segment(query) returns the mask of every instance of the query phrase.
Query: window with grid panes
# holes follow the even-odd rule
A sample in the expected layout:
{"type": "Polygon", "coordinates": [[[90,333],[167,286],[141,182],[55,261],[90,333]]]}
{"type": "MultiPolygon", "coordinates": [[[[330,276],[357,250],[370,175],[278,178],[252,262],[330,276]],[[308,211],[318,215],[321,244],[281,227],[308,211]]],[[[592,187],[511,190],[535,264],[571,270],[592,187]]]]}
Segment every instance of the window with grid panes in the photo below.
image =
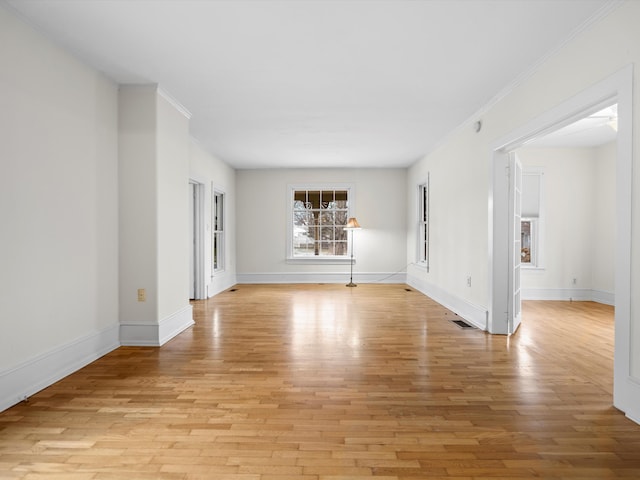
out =
{"type": "Polygon", "coordinates": [[[349,189],[293,189],[292,194],[292,242],[291,249],[292,257],[297,258],[348,257],[348,240],[347,233],[344,229],[349,215],[349,189]]]}

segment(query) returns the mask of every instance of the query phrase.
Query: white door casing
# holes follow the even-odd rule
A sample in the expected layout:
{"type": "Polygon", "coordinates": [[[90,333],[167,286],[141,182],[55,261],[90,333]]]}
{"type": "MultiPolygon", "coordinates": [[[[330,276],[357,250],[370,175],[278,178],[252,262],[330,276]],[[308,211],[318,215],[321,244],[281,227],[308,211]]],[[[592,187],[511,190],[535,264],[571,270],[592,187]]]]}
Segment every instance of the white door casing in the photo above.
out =
{"type": "Polygon", "coordinates": [[[205,282],[204,247],[205,221],[204,216],[205,212],[204,205],[204,184],[190,180],[189,197],[190,207],[189,209],[190,249],[191,266],[189,275],[190,295],[190,299],[205,299],[205,282]]]}
{"type": "Polygon", "coordinates": [[[521,298],[521,216],[522,192],[522,166],[514,151],[509,154],[509,220],[509,287],[510,297],[508,305],[508,314],[507,318],[508,326],[508,334],[514,334],[522,321],[521,298]]]}

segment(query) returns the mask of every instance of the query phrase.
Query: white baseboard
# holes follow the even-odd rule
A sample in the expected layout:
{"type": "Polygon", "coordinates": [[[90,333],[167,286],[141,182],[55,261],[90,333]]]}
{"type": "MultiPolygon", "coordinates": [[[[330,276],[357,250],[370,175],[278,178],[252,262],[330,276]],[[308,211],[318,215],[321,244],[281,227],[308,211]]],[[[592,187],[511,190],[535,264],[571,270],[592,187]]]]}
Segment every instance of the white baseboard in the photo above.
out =
{"type": "Polygon", "coordinates": [[[592,301],[599,303],[608,305],[615,306],[615,294],[611,292],[607,292],[599,290],[592,290],[592,301]]]}
{"type": "Polygon", "coordinates": [[[193,319],[193,308],[191,305],[187,305],[171,315],[160,321],[159,328],[159,346],[163,345],[176,336],[188,328],[194,325],[195,323],[193,319]]]}
{"type": "Polygon", "coordinates": [[[640,410],[636,409],[636,410],[629,409],[626,413],[625,411],[625,416],[637,424],[640,425],[640,410]]]}
{"type": "Polygon", "coordinates": [[[0,373],[0,412],[12,406],[89,364],[97,359],[119,347],[119,326],[115,325],[80,338],[31,359],[15,367],[0,373]]]}
{"type": "Polygon", "coordinates": [[[640,396],[640,382],[635,378],[630,375],[629,365],[617,365],[617,368],[625,371],[619,372],[622,379],[618,380],[614,375],[614,393],[613,398],[615,407],[624,413],[627,418],[640,425],[640,406],[637,400],[640,396]]]}
{"type": "Polygon", "coordinates": [[[235,273],[231,274],[231,273],[224,272],[220,274],[216,273],[209,284],[206,287],[206,297],[210,298],[232,287],[237,283],[237,279],[235,273]]]}
{"type": "MultiPolygon", "coordinates": [[[[294,273],[259,273],[237,274],[237,284],[285,284],[306,283],[345,284],[349,282],[350,278],[349,274],[341,273],[300,272],[294,273]]],[[[356,284],[360,283],[364,284],[371,283],[406,283],[406,272],[399,273],[353,273],[353,280],[356,284]]]]}
{"type": "Polygon", "coordinates": [[[593,301],[599,303],[610,305],[615,305],[615,295],[611,292],[589,289],[576,289],[566,288],[562,289],[540,288],[522,288],[522,300],[544,300],[567,301],[593,301]]]}
{"type": "Polygon", "coordinates": [[[407,284],[411,286],[453,312],[463,319],[477,328],[487,331],[487,313],[486,309],[470,303],[418,278],[411,276],[407,280],[407,284]]]}
{"type": "Polygon", "coordinates": [[[129,323],[120,325],[120,343],[124,346],[150,346],[157,347],[161,346],[186,329],[194,324],[192,309],[192,305],[188,305],[162,320],[157,324],[139,324],[129,323]]]}

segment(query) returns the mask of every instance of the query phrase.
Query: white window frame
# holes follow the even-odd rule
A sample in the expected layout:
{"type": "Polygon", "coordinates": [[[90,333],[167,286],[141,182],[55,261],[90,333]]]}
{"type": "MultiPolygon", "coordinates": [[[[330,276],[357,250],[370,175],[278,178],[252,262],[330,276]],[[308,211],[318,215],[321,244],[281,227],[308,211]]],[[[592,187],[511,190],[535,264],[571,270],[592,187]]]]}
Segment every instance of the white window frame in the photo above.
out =
{"type": "Polygon", "coordinates": [[[225,243],[226,201],[225,191],[212,187],[211,212],[211,218],[212,222],[211,233],[211,252],[212,258],[211,262],[212,274],[216,274],[225,270],[225,250],[226,252],[225,243]],[[218,211],[217,204],[219,198],[221,201],[220,212],[218,211]],[[219,212],[221,219],[217,219],[216,216],[219,212]]]}
{"type": "Polygon", "coordinates": [[[429,272],[429,260],[430,240],[429,236],[430,222],[430,198],[429,173],[426,180],[417,186],[417,192],[418,196],[417,201],[417,249],[416,253],[418,265],[425,267],[429,272]]]}
{"type": "Polygon", "coordinates": [[[355,206],[355,189],[353,183],[303,183],[299,184],[290,184],[287,188],[287,234],[286,257],[287,263],[315,264],[347,264],[350,262],[351,248],[351,242],[347,241],[347,250],[345,256],[333,256],[329,255],[311,256],[295,256],[293,243],[294,239],[293,231],[294,227],[294,195],[295,191],[305,190],[310,191],[346,190],[348,206],[347,213],[347,218],[354,216],[355,206]]]}

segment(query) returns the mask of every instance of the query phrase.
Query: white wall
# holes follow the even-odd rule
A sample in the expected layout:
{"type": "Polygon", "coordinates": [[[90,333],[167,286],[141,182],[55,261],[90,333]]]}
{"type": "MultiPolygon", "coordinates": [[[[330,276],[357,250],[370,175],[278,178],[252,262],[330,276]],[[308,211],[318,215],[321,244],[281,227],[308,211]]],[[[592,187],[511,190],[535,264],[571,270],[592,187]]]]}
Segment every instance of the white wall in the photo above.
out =
{"type": "Polygon", "coordinates": [[[120,260],[119,271],[121,334],[121,343],[129,345],[161,345],[193,323],[191,306],[189,302],[188,273],[189,269],[188,244],[190,239],[188,233],[189,205],[187,199],[189,179],[189,150],[188,115],[154,85],[139,86],[120,86],[119,105],[119,164],[120,260]],[[146,300],[140,302],[137,295],[138,289],[146,290],[146,300]]]}
{"type": "Polygon", "coordinates": [[[205,221],[204,236],[204,264],[205,296],[210,297],[236,284],[236,210],[235,206],[236,188],[236,172],[224,162],[205,151],[198,142],[191,139],[189,159],[190,163],[190,178],[204,186],[204,217],[205,221]],[[213,188],[224,193],[225,209],[225,254],[224,271],[219,271],[214,274],[212,266],[212,192],[213,188]]]}
{"type": "Polygon", "coordinates": [[[407,239],[407,263],[412,262],[408,269],[408,276],[410,284],[457,313],[480,328],[485,328],[486,319],[488,262],[487,257],[487,230],[488,152],[476,136],[456,135],[455,139],[445,144],[436,152],[413,165],[409,170],[406,194],[408,222],[407,239]],[[430,257],[429,270],[416,265],[417,257],[418,213],[417,186],[425,181],[429,175],[430,257]],[[471,287],[467,284],[471,276],[471,287]]]}
{"type": "Polygon", "coordinates": [[[189,286],[187,282],[189,269],[188,245],[191,239],[188,234],[189,212],[188,196],[189,182],[189,150],[190,146],[189,125],[189,115],[175,107],[173,100],[161,92],[157,97],[157,197],[158,245],[157,257],[158,267],[158,316],[161,322],[184,310],[188,316],[191,312],[189,305],[189,286]]]}
{"type": "Polygon", "coordinates": [[[3,223],[0,244],[0,410],[47,385],[118,346],[118,279],[117,86],[99,73],[85,66],[0,8],[0,217],[3,223]]]}
{"type": "MultiPolygon", "coordinates": [[[[0,210],[4,232],[0,239],[0,319],[0,411],[78,369],[122,344],[160,345],[193,323],[188,297],[188,206],[187,195],[191,151],[188,112],[155,85],[120,87],[66,53],[0,7],[0,156],[2,163],[0,178],[0,210]],[[146,288],[147,301],[138,303],[137,288],[146,288]]],[[[211,170],[229,194],[230,216],[233,220],[234,172],[219,161],[211,170]]],[[[229,266],[234,269],[233,247],[229,266]]]]}
{"type": "Polygon", "coordinates": [[[541,269],[522,268],[521,278],[524,298],[558,300],[592,300],[613,304],[614,293],[615,251],[615,172],[616,148],[614,142],[599,148],[526,148],[518,150],[518,155],[524,167],[540,167],[544,173],[544,192],[542,217],[543,227],[540,240],[543,255],[541,269]]]}
{"type": "MultiPolygon", "coordinates": [[[[483,128],[476,134],[471,124],[475,118],[445,139],[440,146],[415,164],[409,171],[407,188],[410,192],[428,170],[432,172],[432,185],[441,186],[432,190],[432,229],[435,233],[432,256],[439,258],[428,275],[416,268],[409,269],[409,281],[427,291],[436,290],[463,305],[475,304],[478,312],[489,311],[490,304],[488,232],[488,206],[492,151],[497,142],[589,88],[610,78],[630,65],[640,63],[640,29],[636,28],[640,14],[640,2],[629,1],[623,3],[608,15],[579,34],[539,65],[536,71],[482,112],[483,128]],[[465,287],[464,278],[471,271],[475,282],[472,287],[465,287]]],[[[615,337],[629,341],[629,346],[615,346],[629,351],[630,376],[617,377],[618,392],[616,404],[636,419],[640,419],[640,391],[635,383],[640,381],[640,246],[640,195],[633,195],[632,212],[631,290],[630,318],[616,323],[626,329],[626,333],[615,337]]],[[[640,155],[637,148],[633,152],[633,191],[640,189],[640,155]]],[[[636,94],[631,105],[634,120],[640,118],[640,96],[636,94]]],[[[632,135],[634,140],[640,139],[640,122],[634,122],[632,135]]],[[[417,235],[414,223],[409,221],[409,242],[417,235]]],[[[640,79],[636,72],[633,81],[633,91],[640,92],[640,79]]],[[[625,369],[624,360],[616,364],[625,369]]]]}
{"type": "Polygon", "coordinates": [[[595,201],[593,238],[594,242],[594,252],[592,268],[592,291],[610,293],[610,297],[602,294],[600,302],[614,296],[615,288],[615,240],[616,222],[615,218],[616,206],[616,156],[617,152],[616,143],[612,142],[596,149],[595,189],[592,195],[595,201]]]}
{"type": "Polygon", "coordinates": [[[157,204],[157,166],[156,162],[157,150],[156,132],[157,102],[157,86],[120,86],[119,93],[119,231],[120,240],[119,271],[120,319],[123,324],[158,324],[158,294],[157,287],[158,267],[157,262],[158,252],[157,233],[158,227],[157,204]],[[139,302],[137,296],[138,289],[146,289],[146,301],[139,302]]]}
{"type": "Polygon", "coordinates": [[[294,264],[286,262],[288,186],[292,184],[309,183],[329,184],[342,183],[353,183],[354,191],[355,215],[363,228],[355,233],[355,253],[354,282],[403,281],[406,262],[406,240],[405,193],[406,169],[282,169],[278,170],[241,170],[237,172],[237,269],[239,282],[337,282],[348,281],[349,263],[324,265],[294,264]]]}

